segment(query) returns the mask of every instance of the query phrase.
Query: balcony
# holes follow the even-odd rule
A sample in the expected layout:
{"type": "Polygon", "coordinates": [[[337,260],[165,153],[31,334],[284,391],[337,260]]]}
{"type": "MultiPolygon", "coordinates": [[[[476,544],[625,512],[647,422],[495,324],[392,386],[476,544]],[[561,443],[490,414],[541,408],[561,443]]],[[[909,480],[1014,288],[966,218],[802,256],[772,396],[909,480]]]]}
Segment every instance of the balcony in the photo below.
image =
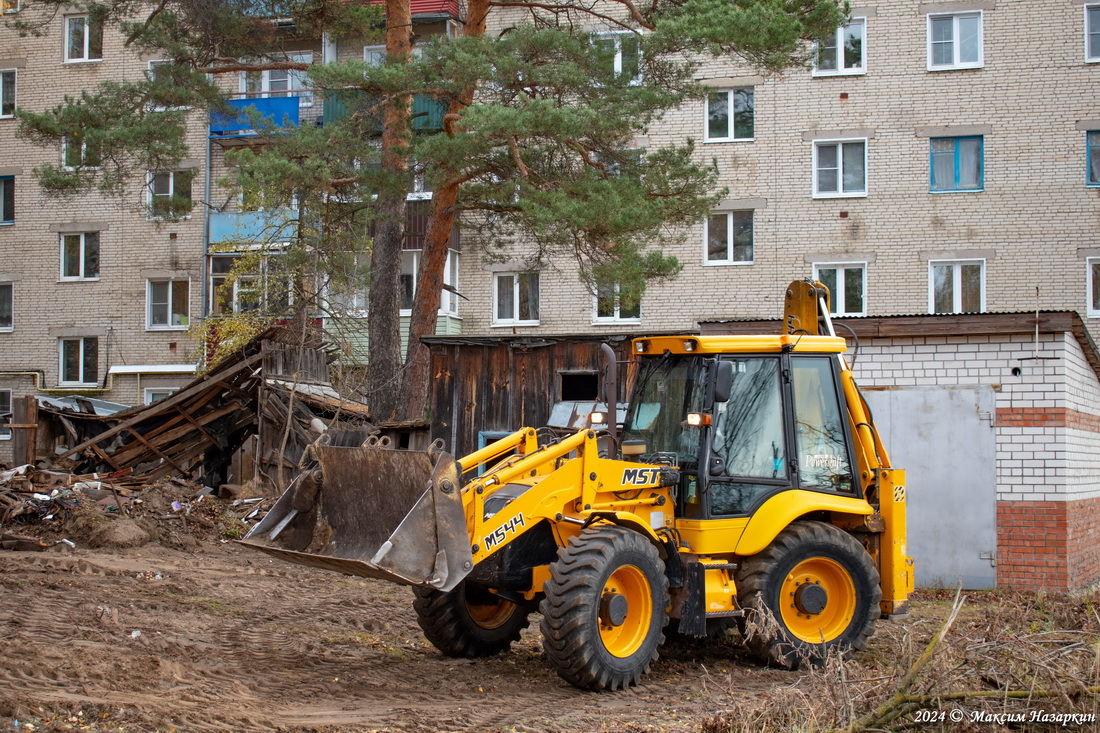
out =
{"type": "Polygon", "coordinates": [[[294,236],[298,213],[298,209],[278,209],[270,211],[248,212],[213,212],[210,216],[210,245],[232,245],[233,249],[239,251],[250,245],[266,244],[290,241],[294,236]]]}
{"type": "Polygon", "coordinates": [[[227,100],[230,111],[211,111],[209,137],[223,145],[239,145],[257,142],[256,138],[273,134],[306,124],[321,124],[322,106],[314,96],[312,90],[295,90],[290,92],[271,92],[237,95],[227,100]]]}
{"type": "MultiPolygon", "coordinates": [[[[447,104],[429,95],[419,94],[413,97],[411,108],[411,125],[414,132],[437,132],[442,129],[443,117],[447,110],[447,104]]],[[[346,91],[332,94],[324,99],[322,119],[323,124],[332,124],[348,115],[350,109],[354,110],[372,107],[373,103],[365,92],[346,91]]],[[[375,132],[381,135],[381,125],[380,120],[375,132]]],[[[381,111],[376,116],[381,120],[381,111]]]]}

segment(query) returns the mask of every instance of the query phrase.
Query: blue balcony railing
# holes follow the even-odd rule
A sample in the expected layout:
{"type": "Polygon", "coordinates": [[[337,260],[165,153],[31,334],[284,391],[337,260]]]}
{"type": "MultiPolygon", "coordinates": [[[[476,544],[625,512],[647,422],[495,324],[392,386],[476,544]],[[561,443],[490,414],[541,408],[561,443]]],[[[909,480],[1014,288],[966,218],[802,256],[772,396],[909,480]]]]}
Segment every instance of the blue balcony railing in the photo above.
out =
{"type": "Polygon", "coordinates": [[[272,211],[250,212],[213,212],[210,216],[210,244],[234,244],[238,245],[263,244],[288,241],[293,238],[298,214],[297,209],[277,209],[272,211]]]}
{"type": "Polygon", "coordinates": [[[284,129],[306,124],[319,124],[322,106],[310,90],[296,90],[288,93],[295,96],[271,96],[272,93],[241,95],[227,100],[230,112],[211,111],[210,137],[236,137],[256,135],[258,131],[266,131],[271,128],[284,129]]]}

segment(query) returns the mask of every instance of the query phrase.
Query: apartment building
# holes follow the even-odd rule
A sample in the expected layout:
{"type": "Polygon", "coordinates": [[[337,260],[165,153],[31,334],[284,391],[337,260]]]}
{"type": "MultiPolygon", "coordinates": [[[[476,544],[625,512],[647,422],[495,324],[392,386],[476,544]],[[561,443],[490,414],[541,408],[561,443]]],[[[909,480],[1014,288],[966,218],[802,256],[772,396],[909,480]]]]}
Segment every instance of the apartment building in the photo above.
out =
{"type": "MultiPolygon", "coordinates": [[[[238,145],[264,145],[265,135],[252,129],[247,107],[286,126],[321,125],[347,112],[337,99],[323,99],[307,85],[305,72],[285,69],[235,73],[222,76],[231,112],[188,111],[187,120],[188,157],[171,170],[149,170],[128,180],[121,195],[90,190],[66,196],[47,196],[34,174],[43,165],[92,170],[109,164],[100,154],[75,140],[47,149],[16,137],[15,107],[41,113],[103,82],[138,79],[156,72],[161,59],[140,55],[125,47],[117,28],[99,26],[85,12],[54,15],[41,36],[24,36],[0,23],[0,417],[8,425],[13,407],[27,395],[61,398],[88,397],[129,406],[158,400],[194,378],[201,355],[193,327],[204,318],[264,305],[263,298],[280,297],[279,240],[290,238],[298,211],[291,207],[268,209],[219,184],[230,173],[225,153],[238,145]],[[261,248],[272,255],[261,257],[254,277],[228,278],[235,259],[261,248]]],[[[376,64],[385,56],[383,47],[356,39],[298,38],[288,26],[274,58],[310,64],[357,58],[376,64]]],[[[457,32],[458,5],[450,0],[413,0],[414,29],[419,38],[457,32]]],[[[403,260],[403,279],[410,299],[418,244],[423,235],[428,195],[418,190],[409,194],[409,235],[403,260]]],[[[350,293],[343,304],[351,317],[342,325],[345,338],[365,340],[364,293],[350,293]]],[[[417,98],[418,125],[438,124],[439,104],[417,98]]],[[[5,1],[1,20],[24,18],[39,9],[5,1]]],[[[0,461],[11,460],[12,429],[0,425],[0,461]]],[[[456,297],[450,295],[450,312],[440,319],[443,332],[457,329],[456,297]]],[[[457,250],[448,264],[447,282],[454,284],[458,265],[457,250]]]]}
{"type": "Polygon", "coordinates": [[[912,555],[916,556],[918,584],[1074,588],[1100,583],[1100,380],[1096,346],[1100,307],[1100,3],[1077,0],[993,0],[934,2],[885,0],[874,4],[853,3],[850,22],[820,45],[812,68],[765,76],[733,58],[706,60],[699,79],[712,89],[707,98],[669,114],[637,143],[642,148],[692,138],[700,160],[716,160],[729,195],[672,250],[684,267],[675,280],[648,288],[638,307],[623,308],[609,282],[592,295],[567,261],[554,270],[531,271],[521,254],[507,263],[463,261],[463,333],[524,338],[575,333],[625,334],[674,330],[722,333],[762,326],[745,321],[781,318],[786,283],[811,276],[831,286],[833,313],[863,336],[855,371],[888,435],[897,465],[909,468],[912,555]]]}

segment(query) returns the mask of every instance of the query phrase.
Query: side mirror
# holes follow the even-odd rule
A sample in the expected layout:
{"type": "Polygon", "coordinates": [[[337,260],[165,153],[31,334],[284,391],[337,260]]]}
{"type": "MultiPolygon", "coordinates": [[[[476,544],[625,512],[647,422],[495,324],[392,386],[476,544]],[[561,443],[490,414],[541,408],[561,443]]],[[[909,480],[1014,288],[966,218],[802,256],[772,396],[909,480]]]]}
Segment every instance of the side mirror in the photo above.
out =
{"type": "Polygon", "coordinates": [[[714,402],[721,403],[727,402],[730,398],[732,391],[734,372],[734,364],[729,361],[718,361],[714,385],[714,402]]]}

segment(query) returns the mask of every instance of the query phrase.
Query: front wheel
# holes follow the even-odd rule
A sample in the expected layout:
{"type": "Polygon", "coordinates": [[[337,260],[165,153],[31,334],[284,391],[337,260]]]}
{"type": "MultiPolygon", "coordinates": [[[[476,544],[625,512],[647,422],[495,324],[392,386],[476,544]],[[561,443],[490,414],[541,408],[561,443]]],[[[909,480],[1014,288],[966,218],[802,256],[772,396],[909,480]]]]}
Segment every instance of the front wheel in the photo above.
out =
{"type": "Polygon", "coordinates": [[[754,655],[774,666],[795,669],[803,662],[821,664],[831,649],[843,654],[864,648],[874,629],[880,610],[881,591],[878,572],[866,550],[853,536],[831,524],[817,521],[795,522],[781,532],[768,548],[742,562],[736,576],[738,605],[747,612],[742,628],[747,646],[754,655]]]}
{"type": "Polygon", "coordinates": [[[415,588],[414,608],[418,622],[428,640],[448,657],[482,657],[495,655],[506,651],[528,625],[527,610],[492,593],[487,589],[463,581],[452,591],[446,592],[425,588],[415,588]]]}
{"type": "Polygon", "coordinates": [[[664,640],[663,630],[668,620],[668,583],[658,551],[648,539],[637,532],[616,525],[585,528],[559,551],[557,560],[550,566],[551,578],[544,585],[545,596],[540,608],[543,615],[541,626],[547,656],[562,678],[581,689],[615,690],[636,684],[658,656],[658,648],[664,640]]]}

